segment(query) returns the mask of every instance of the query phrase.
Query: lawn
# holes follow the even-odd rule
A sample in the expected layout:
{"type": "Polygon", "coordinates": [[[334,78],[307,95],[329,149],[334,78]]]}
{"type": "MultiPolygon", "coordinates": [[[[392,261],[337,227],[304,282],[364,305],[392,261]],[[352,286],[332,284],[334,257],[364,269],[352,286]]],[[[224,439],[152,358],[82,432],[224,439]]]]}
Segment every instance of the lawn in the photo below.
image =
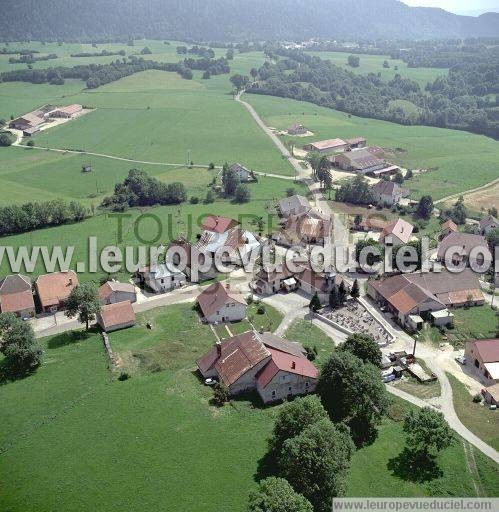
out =
{"type": "Polygon", "coordinates": [[[473,402],[472,397],[464,385],[451,374],[447,374],[452,387],[453,395],[453,401],[456,412],[461,422],[470,430],[487,443],[497,450],[499,450],[499,416],[498,411],[492,411],[486,406],[473,402]]]}
{"type": "Polygon", "coordinates": [[[329,52],[313,51],[307,52],[324,60],[329,60],[334,64],[357,74],[366,74],[370,73],[381,74],[382,79],[388,81],[393,79],[397,73],[404,77],[418,82],[423,90],[426,85],[429,81],[433,82],[436,78],[447,74],[448,69],[426,68],[409,68],[407,64],[403,61],[398,59],[392,59],[387,55],[359,55],[360,63],[359,68],[352,68],[347,63],[349,54],[341,52],[329,52]],[[383,64],[386,59],[391,67],[384,69],[383,64]]]}
{"type": "Polygon", "coordinates": [[[291,326],[286,330],[285,335],[287,339],[301,343],[304,347],[308,347],[317,349],[317,356],[313,363],[320,367],[326,362],[333,350],[334,346],[333,342],[330,337],[325,334],[320,328],[306,320],[302,320],[300,319],[293,322],[291,326]]]}
{"type": "Polygon", "coordinates": [[[285,129],[294,122],[299,122],[315,133],[313,139],[284,136],[283,140],[293,140],[297,146],[302,146],[307,142],[339,137],[344,139],[359,136],[366,137],[370,145],[378,145],[385,148],[388,160],[407,168],[416,169],[427,169],[429,172],[416,175],[403,185],[412,191],[411,197],[417,199],[422,195],[430,192],[434,199],[438,199],[483,185],[497,178],[497,161],[499,157],[499,143],[487,137],[460,131],[421,126],[402,126],[392,123],[371,119],[361,118],[308,103],[289,99],[258,95],[246,94],[243,98],[250,103],[263,118],[268,126],[285,129]]]}
{"type": "MultiPolygon", "coordinates": [[[[202,506],[203,512],[241,512],[245,510],[248,491],[255,486],[254,477],[260,460],[267,450],[267,442],[278,407],[260,408],[240,398],[221,409],[210,406],[211,389],[202,385],[195,372],[195,360],[215,342],[211,329],[199,324],[190,303],[157,309],[141,316],[137,327],[111,334],[110,339],[116,353],[129,366],[131,378],[122,382],[110,376],[100,336],[95,333],[67,333],[42,340],[45,353],[44,364],[35,374],[23,380],[5,383],[0,388],[2,408],[2,428],[0,432],[1,480],[0,509],[11,512],[94,511],[117,511],[170,510],[190,512],[202,506]],[[146,321],[152,322],[152,330],[143,327],[146,321]]],[[[474,496],[473,488],[460,442],[439,456],[438,463],[445,476],[425,483],[408,482],[393,475],[386,465],[401,452],[403,442],[402,425],[387,419],[382,426],[378,441],[355,454],[348,484],[348,495],[412,496],[427,495],[474,496]]],[[[491,496],[497,491],[498,479],[497,468],[475,452],[485,491],[491,496]]]]}
{"type": "Polygon", "coordinates": [[[488,304],[481,306],[468,308],[452,309],[454,316],[454,329],[446,330],[443,336],[439,330],[433,327],[428,329],[424,332],[424,337],[437,344],[441,343],[444,341],[451,343],[457,349],[463,347],[466,340],[471,339],[481,339],[493,337],[496,335],[498,323],[497,313],[490,308],[488,304]]]}

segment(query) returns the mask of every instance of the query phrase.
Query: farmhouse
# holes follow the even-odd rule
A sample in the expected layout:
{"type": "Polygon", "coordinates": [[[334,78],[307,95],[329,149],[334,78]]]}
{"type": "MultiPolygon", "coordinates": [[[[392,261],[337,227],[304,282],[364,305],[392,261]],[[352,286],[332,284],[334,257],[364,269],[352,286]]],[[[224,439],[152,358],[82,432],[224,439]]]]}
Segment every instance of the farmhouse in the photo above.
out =
{"type": "Polygon", "coordinates": [[[254,331],[247,332],[218,343],[206,354],[197,361],[198,369],[204,378],[213,377],[218,378],[220,382],[227,386],[231,395],[236,395],[246,391],[257,390],[264,403],[270,403],[310,392],[315,389],[318,374],[318,370],[306,357],[300,344],[283,340],[269,333],[260,334],[254,331]]]}
{"type": "Polygon", "coordinates": [[[230,322],[239,321],[245,318],[247,306],[246,302],[242,295],[236,290],[231,287],[230,283],[226,282],[216,282],[204,290],[198,297],[197,301],[201,312],[206,322],[211,323],[230,322]]]}
{"type": "Polygon", "coordinates": [[[67,106],[57,108],[47,113],[48,117],[55,118],[68,118],[68,119],[72,118],[83,110],[82,105],[76,104],[72,104],[67,106]]]}
{"type": "Polygon", "coordinates": [[[447,260],[452,262],[455,265],[486,265],[492,263],[492,255],[488,247],[487,241],[482,235],[478,235],[458,232],[452,232],[441,241],[438,246],[437,256],[437,260],[443,262],[447,260]]]}
{"type": "Polygon", "coordinates": [[[40,301],[41,308],[43,313],[54,313],[64,308],[67,300],[72,290],[79,285],[78,277],[74,271],[70,270],[69,271],[52,273],[39,276],[35,283],[35,287],[40,301]]]}
{"type": "Polygon", "coordinates": [[[381,206],[390,207],[394,205],[399,203],[402,198],[408,195],[409,191],[399,186],[399,184],[395,182],[391,181],[381,180],[372,188],[372,191],[374,198],[375,203],[381,206]]]}
{"type": "Polygon", "coordinates": [[[377,232],[382,232],[386,226],[387,222],[385,218],[379,217],[374,215],[362,220],[358,225],[353,224],[352,229],[360,231],[368,232],[372,231],[377,232]]]}
{"type": "Polygon", "coordinates": [[[304,135],[308,133],[308,130],[301,124],[297,123],[293,123],[290,127],[287,128],[287,131],[288,135],[293,136],[297,136],[304,135]]]}
{"type": "Polygon", "coordinates": [[[316,215],[315,216],[309,212],[303,215],[294,215],[287,218],[283,228],[279,231],[273,234],[272,238],[279,244],[286,246],[314,244],[323,245],[330,240],[332,233],[332,224],[330,220],[316,215]]]}
{"type": "Polygon", "coordinates": [[[204,217],[201,228],[205,231],[209,231],[220,234],[224,233],[230,229],[239,225],[239,222],[233,219],[225,217],[213,215],[209,215],[204,217]]]}
{"type": "Polygon", "coordinates": [[[136,322],[136,316],[130,301],[124,301],[102,306],[100,313],[97,316],[97,321],[101,328],[106,332],[110,332],[133,326],[136,322]]]}
{"type": "Polygon", "coordinates": [[[450,307],[473,306],[484,304],[485,300],[477,277],[471,270],[467,269],[457,275],[446,270],[434,273],[426,273],[420,272],[398,275],[380,280],[373,280],[368,282],[368,295],[380,305],[389,309],[397,318],[401,325],[414,330],[422,327],[423,319],[419,316],[423,314],[429,318],[432,312],[444,311],[444,313],[434,316],[433,320],[436,325],[445,325],[452,322],[452,314],[446,310],[450,307]]]}
{"type": "Polygon", "coordinates": [[[499,338],[493,339],[471,340],[466,342],[465,351],[466,364],[473,368],[488,385],[499,383],[499,338]]]}
{"type": "Polygon", "coordinates": [[[254,282],[250,285],[257,294],[264,296],[271,295],[280,291],[284,286],[285,281],[290,280],[289,284],[298,285],[294,277],[294,273],[289,269],[287,265],[282,265],[282,268],[276,269],[274,265],[270,266],[264,266],[257,274],[254,282]]]}
{"type": "Polygon", "coordinates": [[[141,284],[146,286],[154,292],[157,293],[164,293],[180,287],[186,284],[187,278],[185,274],[177,269],[172,265],[162,263],[149,265],[139,268],[137,275],[141,284]]]}
{"type": "Polygon", "coordinates": [[[458,226],[450,219],[449,219],[443,223],[441,227],[441,239],[442,239],[451,234],[458,231],[458,226]]]}
{"type": "Polygon", "coordinates": [[[479,224],[480,228],[480,232],[482,235],[486,235],[490,233],[492,231],[498,228],[499,228],[499,220],[492,215],[489,215],[481,219],[479,224]]]}
{"type": "Polygon", "coordinates": [[[287,197],[279,201],[276,208],[280,216],[285,217],[296,215],[301,215],[307,213],[311,209],[311,205],[306,197],[299,195],[292,195],[294,196],[287,197]]]}
{"type": "Polygon", "coordinates": [[[494,405],[499,406],[499,383],[497,383],[483,389],[482,394],[484,397],[485,402],[491,405],[494,405]]]}
{"type": "Polygon", "coordinates": [[[256,181],[256,177],[254,172],[241,165],[240,163],[236,163],[232,165],[231,165],[229,169],[234,172],[235,172],[241,182],[247,182],[256,181]]]}
{"type": "Polygon", "coordinates": [[[385,161],[371,152],[369,148],[361,148],[343,153],[332,157],[333,163],[340,169],[349,172],[353,172],[363,174],[368,174],[386,168],[385,161]]]}
{"type": "Polygon", "coordinates": [[[331,154],[337,152],[342,152],[346,151],[349,147],[348,142],[338,138],[333,139],[325,140],[304,145],[304,149],[308,151],[316,152],[320,154],[331,154]]]}
{"type": "Polygon", "coordinates": [[[13,313],[22,318],[29,318],[35,316],[35,308],[33,296],[31,280],[27,277],[18,273],[17,275],[10,275],[0,280],[0,313],[13,313]]]}
{"type": "Polygon", "coordinates": [[[212,265],[208,270],[204,265],[205,261],[205,256],[202,252],[183,237],[179,237],[170,243],[167,251],[168,259],[167,263],[176,267],[180,267],[191,282],[198,282],[215,278],[217,274],[216,266],[212,265]],[[191,270],[194,262],[196,265],[196,274],[191,270]]]}
{"type": "Polygon", "coordinates": [[[407,244],[410,240],[414,229],[413,225],[403,219],[398,219],[387,224],[384,228],[380,236],[380,241],[387,246],[396,246],[403,245],[407,244]]]}
{"type": "Polygon", "coordinates": [[[129,283],[123,283],[116,281],[108,281],[99,288],[99,298],[102,305],[111,304],[120,302],[129,301],[132,303],[136,302],[137,298],[135,287],[129,283]]]}

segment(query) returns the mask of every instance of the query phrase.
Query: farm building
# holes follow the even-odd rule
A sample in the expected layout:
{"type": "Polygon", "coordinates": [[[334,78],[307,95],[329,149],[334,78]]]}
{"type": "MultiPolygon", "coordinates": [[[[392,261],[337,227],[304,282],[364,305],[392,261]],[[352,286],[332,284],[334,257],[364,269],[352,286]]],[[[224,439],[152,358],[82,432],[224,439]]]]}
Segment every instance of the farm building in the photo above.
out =
{"type": "MultiPolygon", "coordinates": [[[[450,307],[474,306],[484,304],[485,300],[477,276],[468,269],[458,274],[452,273],[446,270],[435,273],[428,273],[418,272],[393,276],[385,279],[368,281],[368,295],[380,305],[388,308],[397,318],[401,325],[415,330],[422,327],[423,319],[419,316],[425,313],[429,320],[432,312],[445,311],[450,307]]],[[[434,317],[438,326],[452,322],[453,315],[449,312],[434,317]]]]}
{"type": "Polygon", "coordinates": [[[137,271],[137,275],[141,284],[146,286],[154,292],[157,293],[164,293],[180,287],[186,284],[187,278],[185,274],[177,269],[173,265],[159,264],[154,264],[142,267],[137,271]]]}
{"type": "Polygon", "coordinates": [[[114,303],[102,306],[100,313],[97,316],[97,321],[103,331],[110,332],[130,327],[136,324],[136,316],[130,301],[126,301],[122,302],[114,303]]]}
{"type": "Polygon", "coordinates": [[[449,219],[442,224],[441,229],[441,239],[442,239],[451,234],[458,231],[458,226],[450,219],[449,219]]]}
{"type": "Polygon", "coordinates": [[[384,228],[380,236],[380,241],[387,246],[398,246],[407,244],[411,239],[414,227],[413,225],[403,219],[400,218],[387,224],[384,228]]]}
{"type": "Polygon", "coordinates": [[[243,320],[246,316],[247,305],[243,296],[227,282],[216,282],[208,287],[198,296],[197,301],[201,312],[206,322],[211,323],[231,322],[243,320]]]}
{"type": "Polygon", "coordinates": [[[137,298],[135,287],[129,283],[123,283],[116,281],[108,281],[99,288],[99,298],[102,305],[128,301],[132,303],[136,302],[137,298]]]}
{"type": "Polygon", "coordinates": [[[376,232],[382,232],[385,228],[388,223],[384,217],[379,217],[374,215],[362,220],[358,225],[353,224],[352,229],[360,231],[369,232],[371,231],[376,232]]]}
{"type": "Polygon", "coordinates": [[[492,263],[492,255],[489,249],[487,241],[482,235],[471,234],[458,232],[452,232],[441,241],[438,246],[437,259],[442,262],[451,261],[455,265],[486,265],[492,263]]]}
{"type": "Polygon", "coordinates": [[[299,215],[307,213],[311,208],[310,204],[306,197],[299,195],[292,195],[294,196],[287,197],[279,201],[276,208],[280,216],[287,217],[295,215],[299,215]]]}
{"type": "Polygon", "coordinates": [[[479,227],[480,225],[480,232],[483,236],[488,234],[492,231],[498,228],[499,228],[499,220],[492,215],[487,215],[487,216],[480,220],[479,227]]]}
{"type": "Polygon", "coordinates": [[[35,316],[35,308],[33,296],[31,280],[26,276],[18,274],[16,275],[10,275],[0,280],[0,313],[13,313],[22,318],[29,318],[35,316]]]}
{"type": "Polygon", "coordinates": [[[64,309],[67,300],[72,290],[79,285],[78,277],[74,271],[70,270],[65,272],[58,272],[42,275],[38,277],[35,283],[35,287],[38,295],[43,313],[54,313],[60,310],[64,309]]]}
{"type": "Polygon", "coordinates": [[[78,104],[72,104],[67,106],[57,108],[49,112],[47,115],[52,118],[72,118],[83,110],[82,105],[78,104]]]}
{"type": "Polygon", "coordinates": [[[363,148],[350,151],[348,151],[335,156],[332,162],[340,169],[349,172],[353,172],[363,174],[367,174],[384,169],[386,166],[385,161],[371,152],[368,148],[363,148]]]}
{"type": "Polygon", "coordinates": [[[290,246],[304,244],[314,244],[323,245],[330,241],[332,234],[332,224],[331,220],[322,217],[318,215],[314,215],[309,212],[305,214],[289,216],[283,226],[282,229],[272,235],[272,239],[276,241],[279,245],[290,246]]]}
{"type": "Polygon", "coordinates": [[[13,120],[9,123],[9,127],[14,129],[21,130],[26,130],[36,128],[41,126],[45,121],[44,116],[37,112],[38,113],[29,113],[22,116],[13,120]]]}
{"type": "Polygon", "coordinates": [[[304,145],[304,149],[308,151],[316,152],[323,155],[331,154],[348,150],[349,146],[347,142],[338,138],[333,139],[325,140],[304,145]]]}
{"type": "Polygon", "coordinates": [[[176,267],[181,268],[191,282],[198,282],[215,278],[217,274],[217,268],[213,265],[207,269],[204,267],[205,255],[200,250],[183,237],[179,237],[170,243],[167,251],[168,259],[167,263],[176,267]],[[197,264],[195,270],[193,270],[193,263],[197,264]]]}
{"type": "Polygon", "coordinates": [[[288,135],[292,136],[296,136],[308,134],[308,130],[301,124],[297,123],[293,123],[290,127],[288,127],[286,131],[287,131],[288,135]]]}
{"type": "Polygon", "coordinates": [[[264,403],[269,403],[312,392],[315,388],[318,375],[318,370],[307,358],[300,344],[283,340],[269,333],[258,333],[254,331],[248,331],[239,335],[217,343],[211,350],[197,361],[198,369],[204,378],[213,377],[228,387],[230,394],[234,396],[243,392],[257,390],[264,403]]]}
{"type": "Polygon", "coordinates": [[[490,385],[499,383],[499,338],[492,339],[470,340],[466,342],[465,351],[466,364],[475,370],[483,381],[490,385]]]}
{"type": "Polygon", "coordinates": [[[361,137],[354,137],[356,138],[346,139],[346,141],[350,149],[357,149],[366,147],[367,142],[365,138],[361,137]]]}
{"type": "Polygon", "coordinates": [[[214,215],[207,215],[203,220],[201,228],[206,231],[210,231],[216,233],[224,233],[230,229],[234,227],[239,225],[239,222],[233,219],[225,217],[214,215]]]}
{"type": "Polygon", "coordinates": [[[482,389],[482,394],[486,403],[492,405],[494,405],[499,406],[499,383],[497,383],[482,389]]]}

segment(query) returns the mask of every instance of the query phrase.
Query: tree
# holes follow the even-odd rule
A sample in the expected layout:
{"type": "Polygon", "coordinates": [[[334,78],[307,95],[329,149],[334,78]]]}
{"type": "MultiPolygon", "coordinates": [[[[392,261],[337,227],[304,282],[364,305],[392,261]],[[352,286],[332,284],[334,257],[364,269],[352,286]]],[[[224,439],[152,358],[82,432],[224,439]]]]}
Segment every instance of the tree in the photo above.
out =
{"type": "Polygon", "coordinates": [[[230,79],[231,83],[233,84],[237,91],[243,90],[250,82],[250,80],[248,76],[239,74],[234,74],[230,79]]]}
{"type": "Polygon", "coordinates": [[[143,55],[152,54],[152,52],[148,47],[144,47],[141,51],[140,53],[143,55]]]}
{"type": "Polygon", "coordinates": [[[356,261],[361,265],[361,259],[364,249],[367,253],[367,248],[369,248],[371,252],[366,255],[366,261],[363,262],[364,265],[373,266],[382,260],[383,256],[384,250],[381,244],[377,241],[373,239],[366,239],[364,240],[359,240],[355,246],[355,251],[356,261]]]}
{"type": "Polygon", "coordinates": [[[214,387],[214,398],[213,396],[214,401],[218,406],[222,406],[229,401],[230,395],[230,393],[228,388],[225,384],[221,383],[217,383],[214,387]]]}
{"type": "Polygon", "coordinates": [[[348,64],[350,67],[357,68],[360,66],[360,60],[359,56],[353,55],[349,55],[348,60],[348,64]]]}
{"type": "Polygon", "coordinates": [[[363,333],[354,333],[348,337],[340,349],[350,352],[360,359],[365,363],[370,363],[377,367],[381,365],[382,354],[379,346],[371,336],[363,333]]]}
{"type": "Polygon", "coordinates": [[[339,295],[338,288],[335,284],[330,292],[329,299],[329,304],[332,310],[339,308],[342,305],[340,301],[339,295]]]}
{"type": "Polygon", "coordinates": [[[403,175],[399,170],[395,175],[393,179],[394,182],[400,185],[403,184],[404,180],[404,176],[403,175]]]}
{"type": "Polygon", "coordinates": [[[246,203],[250,201],[251,195],[248,185],[244,184],[239,184],[236,189],[234,197],[236,203],[246,203]]]}
{"type": "Polygon", "coordinates": [[[354,220],[354,224],[356,228],[359,228],[360,224],[361,225],[363,218],[361,214],[356,214],[354,220]]]}
{"type": "Polygon", "coordinates": [[[315,292],[309,304],[309,309],[314,312],[317,312],[321,307],[321,303],[319,298],[317,292],[315,292]]]}
{"type": "Polygon", "coordinates": [[[464,204],[464,199],[461,195],[458,200],[455,204],[450,211],[445,211],[445,216],[450,218],[454,222],[459,225],[465,225],[468,214],[466,206],[464,204]]]}
{"type": "Polygon", "coordinates": [[[390,68],[390,65],[388,61],[386,60],[384,60],[383,64],[383,68],[387,69],[390,68]]]}
{"type": "Polygon", "coordinates": [[[360,296],[360,289],[359,284],[357,279],[355,279],[352,286],[350,293],[350,296],[355,299],[359,298],[360,296]]]}
{"type": "Polygon", "coordinates": [[[226,53],[226,59],[229,60],[233,60],[234,56],[234,50],[233,48],[229,48],[226,53]]]}
{"type": "Polygon", "coordinates": [[[416,211],[416,217],[424,219],[429,219],[432,214],[434,206],[432,197],[429,195],[425,195],[420,198],[416,211]]]}
{"type": "Polygon", "coordinates": [[[206,197],[204,202],[207,204],[210,204],[214,202],[215,200],[215,194],[211,188],[207,191],[206,197]]]}
{"type": "Polygon", "coordinates": [[[2,146],[6,147],[11,146],[13,142],[13,138],[10,133],[6,132],[1,132],[0,135],[0,146],[2,146]]]}
{"type": "Polygon", "coordinates": [[[342,202],[346,202],[354,204],[374,204],[374,199],[371,186],[365,177],[361,175],[357,175],[356,177],[340,186],[340,187],[336,192],[336,200],[342,202]]]}
{"type": "Polygon", "coordinates": [[[442,413],[428,407],[425,407],[417,411],[411,410],[406,416],[404,422],[404,431],[407,434],[406,441],[407,446],[411,449],[427,458],[450,446],[455,439],[452,430],[449,426],[442,413]]]}
{"type": "Polygon", "coordinates": [[[308,499],[312,504],[315,511],[325,512],[330,510],[332,497],[341,495],[344,491],[347,471],[350,465],[351,457],[354,451],[354,446],[348,432],[344,427],[336,426],[328,419],[322,419],[305,428],[299,435],[284,442],[281,454],[278,461],[281,475],[285,477],[293,488],[308,499]]]}
{"type": "Polygon", "coordinates": [[[320,420],[329,417],[320,400],[316,395],[309,395],[304,397],[295,399],[294,401],[286,403],[279,411],[275,422],[272,436],[269,442],[272,451],[279,452],[286,440],[298,436],[307,427],[320,420]]]}
{"type": "Polygon", "coordinates": [[[338,296],[340,304],[343,305],[345,302],[347,298],[348,293],[345,285],[345,283],[343,280],[340,283],[339,287],[338,285],[338,296]]]}
{"type": "Polygon", "coordinates": [[[257,80],[256,79],[258,75],[258,70],[256,68],[252,68],[250,71],[250,75],[252,76],[253,80],[257,80]]]}
{"type": "Polygon", "coordinates": [[[375,438],[376,434],[376,427],[380,422],[388,406],[388,401],[385,388],[380,378],[379,371],[374,365],[366,363],[348,351],[334,351],[323,367],[318,380],[317,390],[322,402],[332,421],[337,422],[345,422],[351,429],[353,438],[358,446],[375,438]]]}
{"type": "Polygon", "coordinates": [[[30,324],[18,318],[14,315],[10,313],[2,313],[0,316],[0,334],[1,340],[0,347],[0,351],[5,356],[4,365],[10,375],[14,377],[22,376],[35,370],[42,362],[43,351],[36,341],[33,329],[30,324]]]}
{"type": "Polygon", "coordinates": [[[310,502],[303,496],[295,492],[289,483],[284,478],[269,477],[260,482],[257,490],[251,491],[249,499],[248,512],[313,512],[313,508],[310,502]]]}
{"type": "Polygon", "coordinates": [[[86,330],[89,330],[89,322],[95,319],[100,310],[100,304],[97,286],[91,282],[87,282],[79,285],[72,290],[68,298],[66,306],[66,316],[69,318],[73,318],[77,315],[80,322],[86,324],[86,330]]]}
{"type": "Polygon", "coordinates": [[[294,188],[290,187],[291,188],[286,189],[286,195],[287,197],[291,197],[296,194],[296,192],[294,188]]]}
{"type": "Polygon", "coordinates": [[[222,184],[224,189],[224,193],[226,197],[230,197],[234,195],[238,186],[240,183],[239,177],[238,177],[237,173],[226,164],[224,164],[222,172],[222,184]]]}

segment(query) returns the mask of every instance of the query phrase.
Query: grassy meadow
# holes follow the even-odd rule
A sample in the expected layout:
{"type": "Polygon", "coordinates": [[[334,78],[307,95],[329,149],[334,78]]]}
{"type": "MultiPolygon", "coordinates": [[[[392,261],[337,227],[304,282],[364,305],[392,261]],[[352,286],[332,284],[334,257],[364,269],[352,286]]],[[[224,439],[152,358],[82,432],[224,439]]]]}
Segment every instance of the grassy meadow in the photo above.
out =
{"type": "Polygon", "coordinates": [[[386,149],[387,160],[412,169],[425,169],[427,172],[416,175],[404,185],[412,191],[412,197],[416,199],[428,192],[437,199],[483,185],[497,178],[497,162],[499,158],[499,144],[491,138],[459,131],[421,126],[402,126],[387,122],[357,117],[308,103],[294,100],[259,95],[245,94],[244,99],[251,104],[264,119],[267,125],[284,130],[294,122],[299,122],[314,133],[314,137],[283,137],[284,140],[294,140],[296,147],[301,147],[308,142],[338,137],[343,139],[359,136],[365,137],[370,145],[378,145],[386,149]]]}
{"type": "MultiPolygon", "coordinates": [[[[45,356],[44,363],[37,373],[25,379],[1,384],[2,426],[0,433],[0,477],[2,481],[0,509],[11,512],[34,512],[94,510],[98,512],[157,510],[243,512],[246,508],[247,493],[254,487],[259,463],[267,450],[267,440],[279,407],[262,408],[248,397],[235,400],[221,409],[210,405],[212,390],[202,385],[195,372],[195,360],[217,341],[209,327],[201,325],[190,303],[155,310],[140,316],[136,327],[111,334],[110,339],[116,354],[131,378],[121,382],[109,373],[100,335],[93,333],[66,333],[42,340],[45,356]],[[152,330],[145,328],[146,321],[152,324],[152,330]]],[[[476,496],[473,481],[478,482],[483,495],[495,495],[499,481],[498,467],[475,451],[479,475],[470,470],[460,441],[437,457],[438,471],[429,480],[415,481],[407,476],[402,465],[395,464],[404,444],[401,419],[408,406],[396,401],[396,413],[385,419],[375,444],[358,451],[354,456],[347,489],[348,496],[476,496]]]]}

